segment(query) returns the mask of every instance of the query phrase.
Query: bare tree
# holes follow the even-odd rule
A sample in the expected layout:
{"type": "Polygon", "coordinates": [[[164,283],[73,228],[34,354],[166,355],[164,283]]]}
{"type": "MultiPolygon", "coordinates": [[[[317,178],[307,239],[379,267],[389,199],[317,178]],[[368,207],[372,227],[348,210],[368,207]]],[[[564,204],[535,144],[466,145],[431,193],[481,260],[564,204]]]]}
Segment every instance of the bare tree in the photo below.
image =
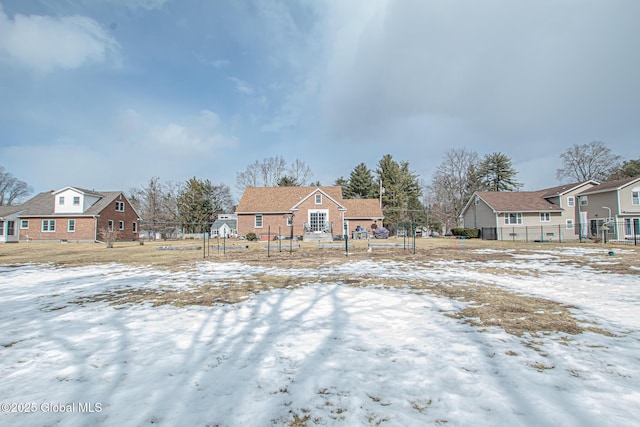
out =
{"type": "Polygon", "coordinates": [[[563,181],[566,177],[570,180],[581,181],[591,180],[604,181],[616,171],[620,168],[620,156],[616,155],[601,141],[591,141],[590,143],[579,145],[575,144],[566,151],[560,156],[562,160],[562,168],[557,169],[556,174],[557,180],[563,181]]]}
{"type": "Polygon", "coordinates": [[[248,166],[244,172],[240,172],[236,174],[236,185],[237,189],[241,192],[247,187],[256,187],[260,186],[260,164],[257,160],[248,166]]]}
{"type": "Polygon", "coordinates": [[[102,228],[99,230],[99,234],[105,244],[107,248],[113,248],[115,242],[119,239],[120,235],[119,231],[113,228],[102,228]]]}
{"type": "Polygon", "coordinates": [[[443,160],[435,171],[430,189],[435,212],[448,229],[457,226],[459,216],[472,193],[481,187],[477,173],[479,158],[476,152],[469,151],[465,148],[448,150],[443,160]]]}
{"type": "Polygon", "coordinates": [[[14,204],[24,198],[30,195],[33,191],[28,184],[16,178],[10,173],[5,171],[4,167],[0,165],[0,206],[9,206],[14,204]]]}
{"type": "Polygon", "coordinates": [[[177,187],[172,183],[161,184],[159,177],[152,177],[147,184],[138,189],[132,189],[130,200],[142,218],[143,223],[146,230],[151,232],[155,235],[156,232],[165,233],[170,232],[172,227],[171,223],[175,222],[177,211],[177,187]]]}
{"type": "Polygon", "coordinates": [[[313,175],[311,170],[303,161],[296,159],[293,164],[287,167],[287,163],[283,157],[279,156],[275,156],[256,161],[248,166],[244,171],[236,174],[236,187],[241,193],[247,187],[275,187],[282,184],[295,185],[306,185],[313,175]]]}
{"type": "Polygon", "coordinates": [[[273,187],[277,186],[279,181],[285,173],[286,169],[286,162],[283,157],[279,156],[265,158],[260,164],[260,171],[262,179],[263,186],[268,187],[273,187]]]}
{"type": "Polygon", "coordinates": [[[289,167],[287,172],[287,176],[291,178],[295,183],[295,185],[306,186],[313,176],[311,168],[303,161],[297,158],[289,167]]]}

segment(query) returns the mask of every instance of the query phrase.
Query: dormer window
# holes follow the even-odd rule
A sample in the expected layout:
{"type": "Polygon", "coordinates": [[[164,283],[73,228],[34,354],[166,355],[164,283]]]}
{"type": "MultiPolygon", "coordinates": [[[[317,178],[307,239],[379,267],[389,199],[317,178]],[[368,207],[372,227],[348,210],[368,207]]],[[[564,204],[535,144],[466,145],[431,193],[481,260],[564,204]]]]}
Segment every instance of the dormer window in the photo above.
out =
{"type": "Polygon", "coordinates": [[[75,206],[79,206],[80,204],[80,197],[78,196],[74,196],[73,199],[73,205],[75,206]]]}
{"type": "Polygon", "coordinates": [[[60,204],[58,205],[64,205],[64,196],[60,196],[59,199],[58,203],[60,204]]]}
{"type": "Polygon", "coordinates": [[[569,196],[567,199],[568,208],[569,207],[574,207],[575,205],[575,198],[573,196],[569,196]]]}
{"type": "Polygon", "coordinates": [[[120,201],[116,201],[115,204],[115,210],[118,212],[124,212],[124,202],[120,201]]]}
{"type": "Polygon", "coordinates": [[[317,205],[321,205],[322,203],[322,194],[316,194],[315,197],[315,204],[317,205]]]}

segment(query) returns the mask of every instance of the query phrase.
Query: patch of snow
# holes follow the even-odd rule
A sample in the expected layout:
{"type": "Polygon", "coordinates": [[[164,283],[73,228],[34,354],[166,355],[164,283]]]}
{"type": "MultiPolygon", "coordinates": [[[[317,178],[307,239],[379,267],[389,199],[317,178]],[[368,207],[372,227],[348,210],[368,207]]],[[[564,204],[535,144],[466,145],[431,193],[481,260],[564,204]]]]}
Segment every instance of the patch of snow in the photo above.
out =
{"type": "Polygon", "coordinates": [[[607,426],[634,425],[640,417],[640,284],[636,275],[618,275],[556,265],[551,257],[493,261],[487,266],[514,272],[531,271],[534,275],[486,273],[487,263],[424,262],[416,263],[360,261],[305,270],[247,266],[237,263],[200,263],[192,270],[181,272],[117,265],[59,268],[43,266],[2,267],[0,289],[0,369],[2,402],[37,404],[36,413],[0,412],[0,425],[118,426],[123,425],[282,425],[309,416],[309,425],[522,425],[607,426]],[[483,332],[446,315],[465,304],[433,295],[417,295],[409,290],[374,287],[354,288],[335,282],[264,292],[236,305],[205,307],[132,305],[115,308],[104,302],[73,304],[76,299],[123,289],[155,289],[168,286],[188,290],[200,284],[230,279],[247,280],[258,274],[285,275],[302,279],[350,275],[368,278],[402,280],[420,279],[463,284],[486,283],[575,305],[578,317],[611,329],[615,336],[586,333],[575,336],[552,334],[542,337],[518,338],[492,326],[483,332]],[[48,404],[75,404],[72,412],[44,412],[48,404]],[[80,412],[78,403],[100,403],[100,412],[80,412]]]}

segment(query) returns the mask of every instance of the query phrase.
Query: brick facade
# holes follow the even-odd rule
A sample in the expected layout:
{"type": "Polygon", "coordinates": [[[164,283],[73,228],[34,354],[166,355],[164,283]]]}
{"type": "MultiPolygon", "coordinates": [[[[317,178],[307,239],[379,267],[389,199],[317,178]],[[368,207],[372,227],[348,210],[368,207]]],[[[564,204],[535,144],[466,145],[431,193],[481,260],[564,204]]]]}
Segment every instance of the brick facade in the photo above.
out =
{"type": "Polygon", "coordinates": [[[48,211],[46,215],[39,215],[35,213],[22,214],[16,222],[20,241],[53,241],[57,240],[76,241],[89,241],[104,240],[101,231],[109,229],[109,221],[113,221],[113,229],[119,231],[118,240],[137,240],[139,233],[139,220],[138,215],[124,195],[116,192],[104,193],[103,198],[82,214],[51,214],[54,201],[54,194],[42,194],[38,196],[38,210],[48,211]],[[69,224],[73,220],[75,230],[70,230],[69,224]],[[119,230],[121,220],[123,230],[119,230]],[[54,230],[50,231],[52,223],[54,230]],[[51,198],[51,204],[47,201],[51,198]]]}
{"type": "Polygon", "coordinates": [[[30,217],[24,218],[18,221],[18,226],[21,227],[23,221],[28,221],[28,228],[20,228],[19,235],[21,241],[57,240],[80,241],[95,241],[95,219],[92,217],[30,217]],[[75,220],[75,231],[68,231],[69,219],[75,220]],[[48,231],[51,220],[54,221],[55,231],[48,231]],[[43,221],[47,222],[47,231],[43,231],[43,221]]]}
{"type": "Polygon", "coordinates": [[[310,223],[310,213],[314,211],[321,211],[325,213],[331,235],[340,236],[344,234],[343,225],[345,219],[349,220],[349,228],[348,233],[354,232],[356,226],[360,225],[368,229],[373,221],[377,220],[381,226],[383,215],[377,200],[364,199],[347,201],[342,199],[342,191],[340,187],[283,187],[279,188],[246,188],[236,212],[238,221],[237,229],[240,237],[252,232],[262,239],[266,239],[270,229],[271,236],[283,235],[288,237],[291,233],[291,226],[287,226],[287,219],[293,212],[293,235],[298,236],[304,235],[304,225],[310,223]],[[262,227],[255,227],[256,215],[262,215],[262,227]]]}
{"type": "Polygon", "coordinates": [[[121,200],[119,199],[110,203],[101,213],[97,220],[98,240],[102,240],[102,232],[109,229],[109,220],[113,221],[113,229],[119,231],[118,240],[137,240],[139,231],[139,220],[137,214],[126,198],[123,197],[121,200]],[[116,201],[124,201],[125,207],[123,212],[116,211],[116,201]],[[120,221],[123,221],[123,227],[121,231],[119,227],[120,221]],[[136,223],[136,232],[133,231],[133,224],[136,223]]]}

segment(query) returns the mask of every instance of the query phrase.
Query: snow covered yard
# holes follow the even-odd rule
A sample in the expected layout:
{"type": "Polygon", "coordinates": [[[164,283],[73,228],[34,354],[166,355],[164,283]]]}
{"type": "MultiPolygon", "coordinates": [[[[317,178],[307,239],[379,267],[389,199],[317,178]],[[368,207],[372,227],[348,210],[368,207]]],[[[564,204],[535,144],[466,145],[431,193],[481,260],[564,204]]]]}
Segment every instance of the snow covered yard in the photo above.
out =
{"type": "Polygon", "coordinates": [[[0,425],[43,426],[135,425],[250,426],[288,425],[491,426],[637,426],[640,415],[640,271],[607,272],[603,249],[515,251],[494,259],[459,262],[440,260],[328,263],[314,269],[251,266],[239,263],[201,262],[181,271],[114,264],[61,268],[43,265],[0,266],[0,399],[3,404],[0,425]],[[506,333],[506,319],[470,319],[464,315],[492,305],[492,299],[478,300],[478,286],[493,290],[491,295],[515,295],[509,305],[525,294],[532,305],[547,300],[558,301],[557,308],[532,309],[511,322],[542,315],[552,319],[569,311],[582,333],[534,330],[522,333],[506,333]],[[207,298],[202,288],[243,286],[268,279],[281,284],[270,290],[239,296],[236,304],[197,303],[207,298]],[[187,304],[164,303],[160,296],[188,295],[187,304]],[[591,268],[575,261],[580,258],[602,268],[591,268]]]}

